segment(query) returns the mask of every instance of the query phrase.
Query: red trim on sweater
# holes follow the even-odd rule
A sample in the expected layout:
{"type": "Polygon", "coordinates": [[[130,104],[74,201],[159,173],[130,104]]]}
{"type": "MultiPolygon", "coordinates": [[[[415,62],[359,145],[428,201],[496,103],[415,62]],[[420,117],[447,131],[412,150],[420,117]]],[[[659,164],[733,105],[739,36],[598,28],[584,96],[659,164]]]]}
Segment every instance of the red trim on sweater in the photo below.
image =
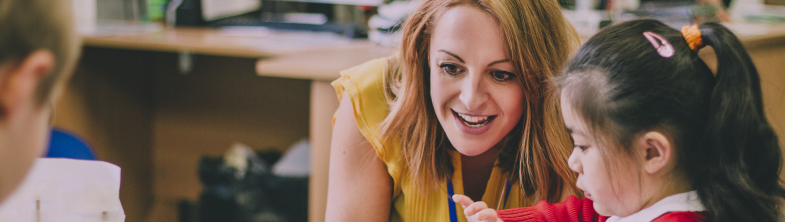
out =
{"type": "MultiPolygon", "coordinates": [[[[574,196],[569,196],[565,202],[550,204],[545,201],[542,201],[536,205],[531,207],[523,207],[497,211],[499,218],[506,222],[605,222],[608,218],[600,215],[595,212],[593,208],[593,202],[589,199],[579,199],[574,196]]],[[[705,221],[705,217],[696,212],[672,212],[664,214],[651,222],[669,222],[673,221],[678,222],[701,222],[705,221]]]]}
{"type": "Polygon", "coordinates": [[[706,221],[705,217],[700,213],[696,212],[670,212],[663,215],[652,221],[653,222],[701,222],[706,221]]]}
{"type": "Polygon", "coordinates": [[[596,221],[603,222],[608,218],[599,215],[594,211],[591,199],[579,199],[574,196],[569,196],[565,202],[550,204],[545,201],[541,201],[536,205],[532,207],[523,207],[497,211],[499,218],[506,222],[516,222],[520,221],[533,222],[592,222],[596,221]]]}

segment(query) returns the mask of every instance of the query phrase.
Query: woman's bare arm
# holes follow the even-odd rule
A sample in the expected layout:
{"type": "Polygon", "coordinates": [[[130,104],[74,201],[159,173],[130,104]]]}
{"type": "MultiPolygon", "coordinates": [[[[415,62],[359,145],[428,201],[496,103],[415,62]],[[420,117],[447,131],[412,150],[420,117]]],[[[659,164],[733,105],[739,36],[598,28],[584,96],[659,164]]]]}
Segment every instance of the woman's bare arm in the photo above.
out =
{"type": "Polygon", "coordinates": [[[342,101],[338,109],[332,135],[326,216],[326,221],[385,221],[389,220],[391,202],[392,180],[387,171],[386,167],[377,155],[369,141],[363,136],[359,130],[354,117],[352,105],[348,95],[344,92],[342,101]]]}

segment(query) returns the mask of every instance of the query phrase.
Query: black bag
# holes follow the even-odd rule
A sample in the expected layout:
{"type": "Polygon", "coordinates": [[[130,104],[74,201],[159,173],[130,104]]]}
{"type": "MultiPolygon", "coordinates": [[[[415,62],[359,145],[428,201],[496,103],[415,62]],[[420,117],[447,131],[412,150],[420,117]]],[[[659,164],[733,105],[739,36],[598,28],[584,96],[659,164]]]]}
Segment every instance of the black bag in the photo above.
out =
{"type": "Polygon", "coordinates": [[[271,165],[257,155],[250,155],[246,157],[248,164],[244,173],[233,167],[228,166],[221,158],[203,157],[199,164],[199,176],[203,186],[203,190],[199,200],[197,217],[199,222],[284,222],[307,221],[308,201],[308,177],[282,177],[271,174],[271,165]]]}

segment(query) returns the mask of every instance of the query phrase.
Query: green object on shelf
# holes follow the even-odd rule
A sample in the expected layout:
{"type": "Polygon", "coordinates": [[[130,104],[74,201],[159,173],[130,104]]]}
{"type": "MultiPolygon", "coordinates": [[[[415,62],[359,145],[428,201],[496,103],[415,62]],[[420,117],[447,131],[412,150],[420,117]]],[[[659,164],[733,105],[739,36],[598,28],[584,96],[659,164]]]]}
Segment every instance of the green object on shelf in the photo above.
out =
{"type": "Polygon", "coordinates": [[[162,21],[164,20],[165,8],[166,4],[168,4],[169,0],[148,0],[147,3],[148,3],[146,19],[148,21],[162,21]]]}

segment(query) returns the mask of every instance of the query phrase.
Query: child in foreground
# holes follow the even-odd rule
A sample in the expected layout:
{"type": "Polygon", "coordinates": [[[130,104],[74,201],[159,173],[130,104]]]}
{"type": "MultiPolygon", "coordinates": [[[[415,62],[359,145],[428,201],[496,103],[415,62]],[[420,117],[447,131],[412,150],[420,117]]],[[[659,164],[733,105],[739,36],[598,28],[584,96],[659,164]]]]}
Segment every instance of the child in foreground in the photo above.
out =
{"type": "Polygon", "coordinates": [[[51,105],[63,88],[71,74],[80,49],[79,37],[74,30],[70,1],[62,0],[1,0],[0,5],[0,203],[4,202],[11,193],[17,189],[36,159],[44,153],[48,139],[52,109],[51,105]]]}
{"type": "Polygon", "coordinates": [[[705,23],[683,28],[682,33],[654,20],[637,20],[605,28],[585,43],[566,67],[564,74],[556,79],[560,92],[562,114],[573,139],[574,148],[569,160],[570,169],[578,173],[577,187],[584,191],[586,199],[569,197],[566,202],[551,204],[544,201],[533,207],[494,211],[481,202],[474,202],[464,195],[454,195],[453,199],[462,205],[469,221],[658,221],[780,221],[783,217],[782,207],[785,193],[780,177],[782,156],[778,141],[764,114],[758,73],[744,47],[728,29],[718,23],[705,23]],[[704,45],[712,46],[716,53],[718,65],[716,78],[696,53],[704,45]]]}

